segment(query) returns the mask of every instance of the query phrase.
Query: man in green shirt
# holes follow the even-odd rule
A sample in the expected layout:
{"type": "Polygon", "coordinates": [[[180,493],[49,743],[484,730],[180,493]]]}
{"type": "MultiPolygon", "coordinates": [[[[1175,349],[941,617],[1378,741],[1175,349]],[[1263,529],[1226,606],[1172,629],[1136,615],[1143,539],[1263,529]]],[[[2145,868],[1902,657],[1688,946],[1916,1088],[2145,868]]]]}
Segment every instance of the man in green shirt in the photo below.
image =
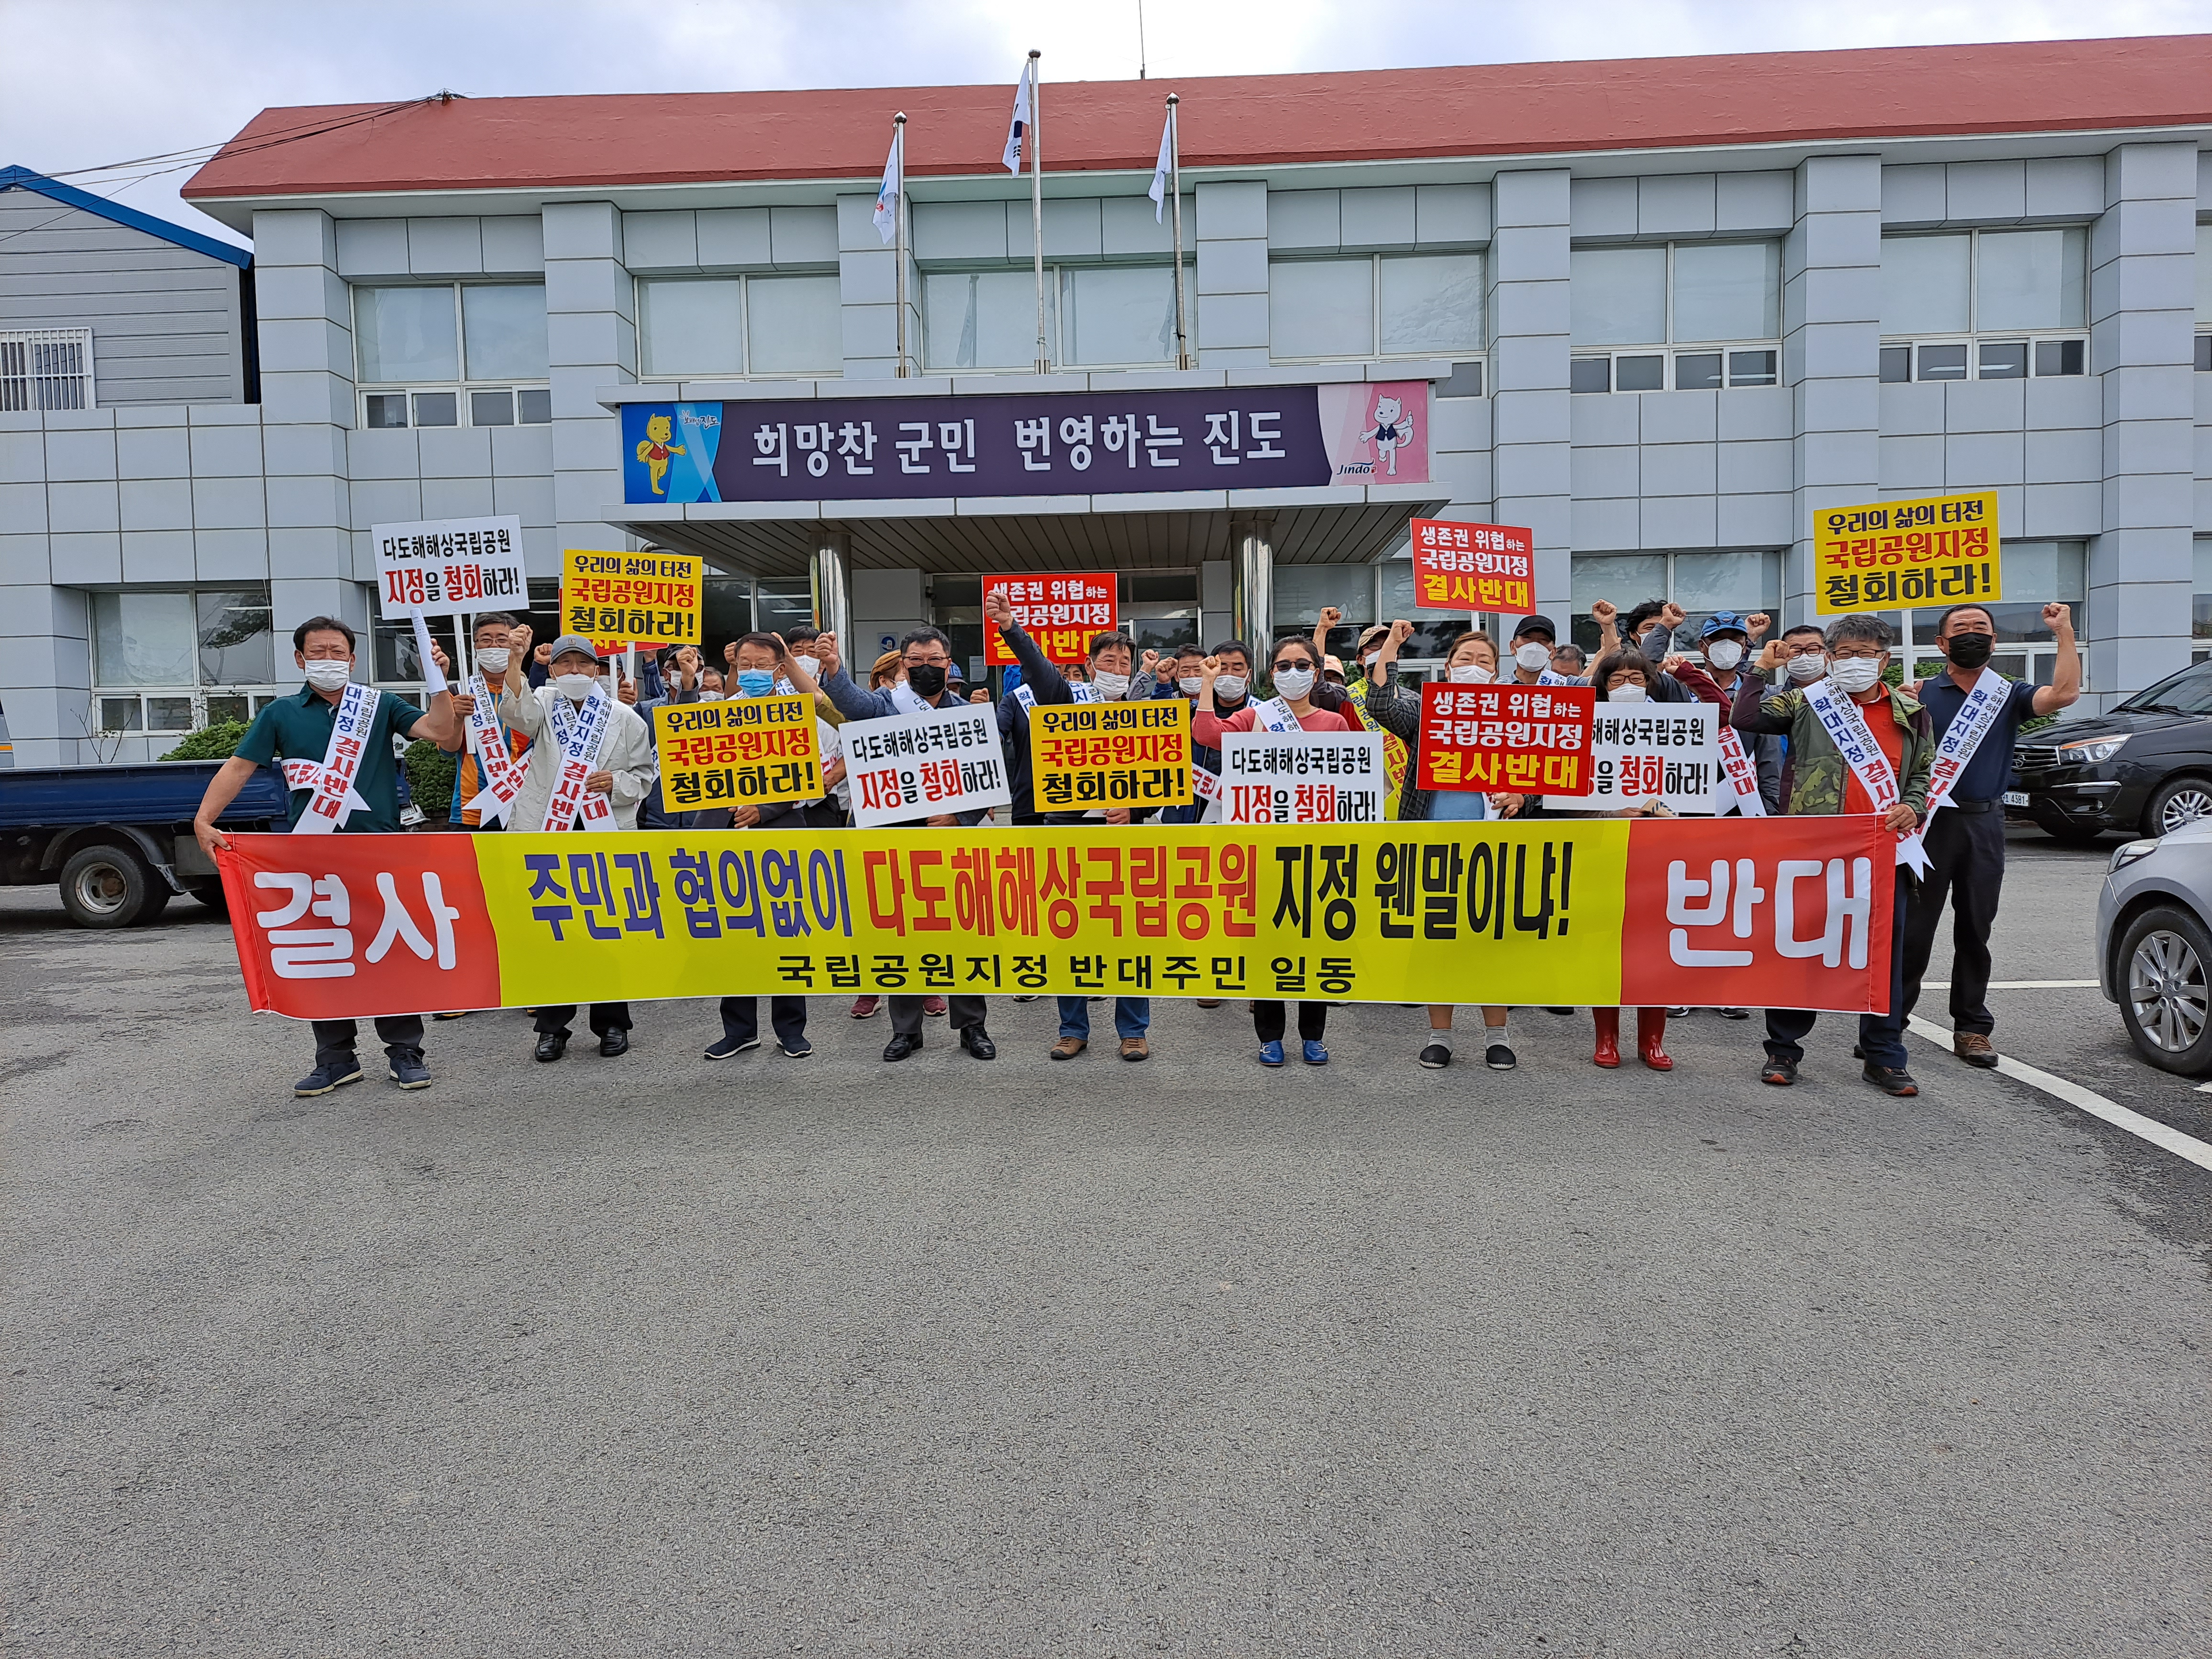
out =
{"type": "MultiPolygon", "coordinates": [[[[459,737],[462,724],[443,682],[448,659],[434,644],[431,647],[435,666],[428,713],[396,696],[378,693],[349,776],[340,775],[343,761],[322,774],[355,663],[356,632],[338,618],[317,616],[295,629],[295,661],[307,677],[300,693],[272,701],[257,716],[234,753],[211,781],[195,816],[193,833],[211,860],[229,843],[216,823],[259,766],[279,761],[306,763],[302,771],[322,775],[294,779],[289,801],[289,817],[295,830],[304,814],[320,806],[336,831],[388,834],[398,830],[397,769],[392,738],[416,737],[443,744],[459,737]]],[[[357,1022],[343,1019],[313,1021],[317,1046],[315,1069],[295,1086],[295,1097],[322,1096],[362,1076],[356,1054],[357,1022]]],[[[422,1056],[422,1022],[419,1016],[378,1018],[376,1031],[386,1045],[391,1078],[404,1090],[428,1087],[429,1078],[422,1056]]]]}

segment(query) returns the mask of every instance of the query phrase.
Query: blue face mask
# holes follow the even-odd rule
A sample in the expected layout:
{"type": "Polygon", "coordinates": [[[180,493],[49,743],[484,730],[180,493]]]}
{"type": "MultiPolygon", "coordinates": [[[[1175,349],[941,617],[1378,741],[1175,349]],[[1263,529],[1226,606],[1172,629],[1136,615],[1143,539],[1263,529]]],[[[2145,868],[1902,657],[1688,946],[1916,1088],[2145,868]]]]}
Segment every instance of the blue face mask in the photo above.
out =
{"type": "Polygon", "coordinates": [[[775,678],[773,671],[756,670],[740,670],[737,677],[741,695],[749,697],[757,697],[769,695],[774,690],[775,678]]]}

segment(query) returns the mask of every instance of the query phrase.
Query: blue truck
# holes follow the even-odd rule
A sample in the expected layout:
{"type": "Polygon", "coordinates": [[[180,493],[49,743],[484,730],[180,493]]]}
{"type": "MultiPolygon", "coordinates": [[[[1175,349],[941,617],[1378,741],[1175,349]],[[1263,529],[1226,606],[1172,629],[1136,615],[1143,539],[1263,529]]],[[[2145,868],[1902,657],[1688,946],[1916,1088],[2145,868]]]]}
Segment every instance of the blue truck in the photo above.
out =
{"type": "MultiPolygon", "coordinates": [[[[64,908],[77,925],[94,928],[118,928],[153,920],[175,896],[185,895],[219,912],[225,904],[220,877],[191,833],[191,820],[220,761],[0,769],[0,881],[10,884],[58,884],[64,908]]],[[[262,766],[218,822],[228,832],[282,831],[286,826],[287,791],[280,774],[262,766]]]]}

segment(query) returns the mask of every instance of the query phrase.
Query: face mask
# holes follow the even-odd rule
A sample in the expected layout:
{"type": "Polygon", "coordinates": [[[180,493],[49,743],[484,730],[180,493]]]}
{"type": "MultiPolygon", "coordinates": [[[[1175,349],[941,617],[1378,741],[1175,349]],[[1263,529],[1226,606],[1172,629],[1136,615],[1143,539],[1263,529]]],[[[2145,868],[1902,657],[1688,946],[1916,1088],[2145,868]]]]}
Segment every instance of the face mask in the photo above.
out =
{"type": "Polygon", "coordinates": [[[1800,684],[1806,684],[1819,679],[1826,670],[1826,665],[1824,659],[1816,653],[1790,658],[1785,669],[1790,679],[1800,684]]]}
{"type": "Polygon", "coordinates": [[[1126,695],[1131,678],[1127,675],[1094,669],[1091,684],[1100,697],[1106,701],[1120,700],[1126,695]]]}
{"type": "Polygon", "coordinates": [[[1516,651],[1514,659],[1517,667],[1528,672],[1540,672],[1548,666],[1552,654],[1549,647],[1537,641],[1519,647],[1516,651]]]}
{"type": "Polygon", "coordinates": [[[1245,677],[1224,674],[1218,677],[1215,683],[1217,699],[1224,699],[1233,702],[1244,698],[1249,690],[1249,680],[1245,677]]]}
{"type": "Polygon", "coordinates": [[[1745,653],[1745,646],[1732,641],[1718,640],[1708,646],[1705,653],[1710,665],[1723,672],[1732,672],[1738,666],[1745,653]]]}
{"type": "Polygon", "coordinates": [[[1451,683],[1470,684],[1488,684],[1495,678],[1492,671],[1480,664],[1471,663],[1454,665],[1447,672],[1451,683]]]}
{"type": "Polygon", "coordinates": [[[1857,695],[1870,690],[1881,678],[1882,665],[1880,659],[1855,657],[1835,659],[1830,665],[1829,677],[1837,686],[1850,695],[1857,695]]]}
{"type": "Polygon", "coordinates": [[[908,665],[907,672],[907,684],[914,693],[926,700],[933,702],[945,690],[946,680],[946,667],[942,665],[908,665]]]}
{"type": "Polygon", "coordinates": [[[1618,702],[1640,702],[1648,700],[1648,691],[1644,686],[1638,684],[1630,684],[1609,690],[1607,694],[1607,701],[1618,702]]]}
{"type": "MultiPolygon", "coordinates": [[[[1195,696],[1201,689],[1202,677],[1194,675],[1177,678],[1176,685],[1184,695],[1195,696]]],[[[1223,681],[1217,681],[1218,686],[1226,683],[1223,681]]]]}
{"type": "Polygon", "coordinates": [[[1974,632],[1953,635],[1945,644],[1946,655],[1953,664],[1964,669],[1976,669],[1986,665],[1991,653],[1994,640],[1992,635],[1974,632]]]}
{"type": "Polygon", "coordinates": [[[349,680],[351,665],[349,662],[333,659],[311,659],[305,664],[305,676],[309,684],[319,690],[331,691],[341,690],[349,680]]]}
{"type": "Polygon", "coordinates": [[[1304,698],[1312,690],[1315,681],[1314,672],[1310,667],[1277,671],[1273,678],[1276,692],[1285,700],[1294,701],[1304,698]]]}
{"type": "Polygon", "coordinates": [[[573,702],[580,702],[591,696],[598,682],[596,677],[589,674],[563,674],[554,677],[553,683],[559,695],[573,702]]]}
{"type": "Polygon", "coordinates": [[[719,702],[725,699],[725,694],[718,690],[702,690],[699,694],[699,700],[705,702],[719,702]]]}
{"type": "Polygon", "coordinates": [[[810,678],[818,681],[821,675],[819,658],[805,654],[794,654],[794,659],[799,666],[804,670],[810,678]]]}
{"type": "Polygon", "coordinates": [[[774,690],[775,677],[771,670],[739,670],[737,676],[740,695],[748,697],[757,697],[767,696],[774,690]]]}
{"type": "Polygon", "coordinates": [[[488,676],[495,678],[503,676],[509,666],[511,653],[507,647],[486,647],[477,652],[477,667],[488,676]]]}

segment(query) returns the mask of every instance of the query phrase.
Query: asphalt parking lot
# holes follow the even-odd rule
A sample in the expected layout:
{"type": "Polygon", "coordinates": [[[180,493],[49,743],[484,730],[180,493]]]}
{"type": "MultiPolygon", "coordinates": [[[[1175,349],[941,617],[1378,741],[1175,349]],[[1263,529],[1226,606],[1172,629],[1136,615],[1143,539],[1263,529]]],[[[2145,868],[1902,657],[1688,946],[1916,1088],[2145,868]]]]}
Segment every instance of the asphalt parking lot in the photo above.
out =
{"type": "MultiPolygon", "coordinates": [[[[37,1656],[368,1654],[2161,1655],[2212,1652],[2211,1176],[2006,1077],[1971,1071],[1916,1039],[1921,1099],[1893,1102],[1857,1081],[1846,1019],[1824,1020],[1794,1091],[1759,1085],[1757,1029],[1699,1014],[1669,1032],[1674,1073],[1590,1067],[1588,1017],[1516,1012],[1516,1073],[1419,1070],[1419,1012],[1379,1006],[1334,1011],[1328,1068],[1259,1069],[1243,1010],[1157,1002],[1152,1061],[1046,1063],[1052,1005],[993,1005],[999,1061],[976,1064],[933,1021],[921,1056],[884,1066],[884,1025],[814,1002],[815,1058],[702,1063],[711,1002],[642,1006],[630,1054],[535,1066],[520,1012],[432,1025],[426,1094],[372,1079],[319,1103],[289,1098],[311,1056],[301,1029],[245,1012],[227,930],[185,902],[153,927],[103,936],[67,927],[50,889],[0,892],[4,1259],[5,1651],[37,1656]]],[[[2140,1064],[2094,988],[1996,991],[2001,1048],[2196,1135],[2212,1139],[2212,1097],[2140,1064]]],[[[2094,980],[2089,931],[2104,857],[2017,832],[1997,951],[1998,981],[2094,980]]]]}

